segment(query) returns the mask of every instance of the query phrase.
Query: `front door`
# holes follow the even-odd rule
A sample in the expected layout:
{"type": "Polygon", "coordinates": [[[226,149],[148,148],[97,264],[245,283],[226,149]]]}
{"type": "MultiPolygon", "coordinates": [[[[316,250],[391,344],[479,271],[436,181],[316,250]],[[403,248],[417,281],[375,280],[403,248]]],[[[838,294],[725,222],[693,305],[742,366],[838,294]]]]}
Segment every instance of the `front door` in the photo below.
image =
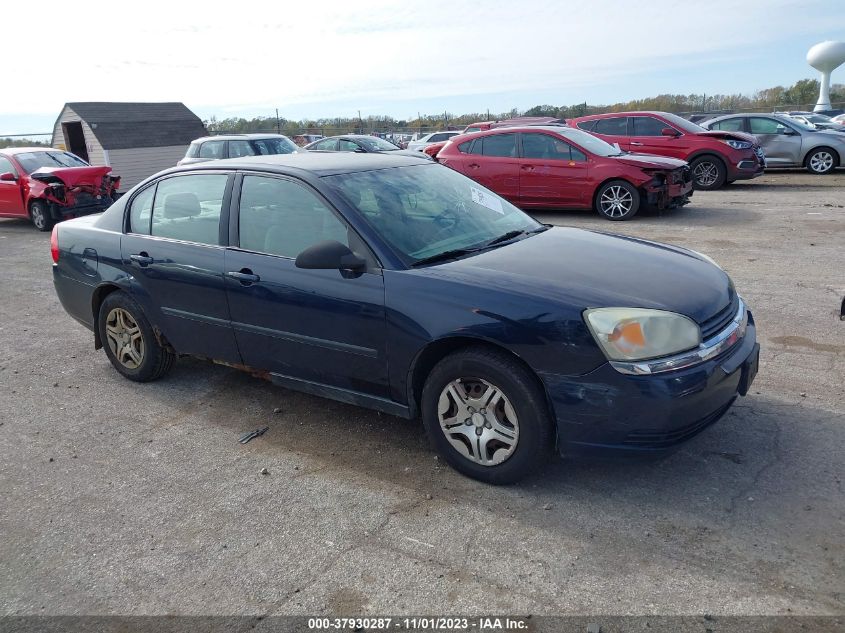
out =
{"type": "Polygon", "coordinates": [[[225,250],[220,237],[221,214],[226,224],[226,214],[222,213],[231,187],[229,174],[218,172],[178,175],[164,179],[140,192],[131,199],[128,232],[122,237],[121,248],[123,267],[132,275],[130,293],[178,353],[197,355],[233,363],[241,362],[230,321],[223,279],[225,250]]]}
{"type": "Polygon", "coordinates": [[[767,165],[774,167],[800,164],[802,138],[800,134],[785,124],[775,119],[766,117],[749,117],[749,131],[757,137],[765,153],[767,165]]]}
{"type": "Polygon", "coordinates": [[[636,116],[630,118],[631,134],[629,138],[630,151],[637,153],[650,154],[685,160],[691,151],[691,147],[686,136],[667,123],[657,118],[649,116],[636,116]],[[668,128],[675,131],[678,135],[672,136],[664,136],[661,131],[668,128]]]}
{"type": "Polygon", "coordinates": [[[225,254],[226,285],[232,323],[242,356],[246,365],[302,380],[383,397],[388,396],[384,292],[383,278],[372,257],[354,232],[315,190],[295,179],[257,175],[245,175],[240,186],[238,218],[232,229],[232,245],[225,254]],[[312,270],[297,268],[294,261],[297,255],[308,247],[325,240],[337,240],[371,261],[368,272],[359,273],[337,270],[312,270]]]}
{"type": "Polygon", "coordinates": [[[0,214],[7,215],[25,215],[26,211],[23,204],[22,190],[20,182],[20,175],[8,158],[0,155],[0,174],[11,173],[17,177],[17,179],[8,181],[0,180],[0,214]]]}
{"type": "Polygon", "coordinates": [[[578,207],[584,206],[585,198],[589,198],[587,191],[588,161],[584,153],[555,136],[539,132],[522,134],[522,147],[519,184],[521,204],[578,207]]]}

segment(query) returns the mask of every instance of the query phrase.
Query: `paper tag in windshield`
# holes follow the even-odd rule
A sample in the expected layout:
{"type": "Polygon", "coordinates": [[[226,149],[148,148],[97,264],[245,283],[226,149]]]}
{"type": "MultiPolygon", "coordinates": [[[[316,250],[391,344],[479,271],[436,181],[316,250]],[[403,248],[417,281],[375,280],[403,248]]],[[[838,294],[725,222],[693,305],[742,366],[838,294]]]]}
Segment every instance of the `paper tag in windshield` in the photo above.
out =
{"type": "Polygon", "coordinates": [[[493,196],[488,193],[473,187],[471,187],[471,196],[473,201],[477,204],[481,205],[498,213],[504,215],[504,211],[502,205],[501,200],[493,196]]]}

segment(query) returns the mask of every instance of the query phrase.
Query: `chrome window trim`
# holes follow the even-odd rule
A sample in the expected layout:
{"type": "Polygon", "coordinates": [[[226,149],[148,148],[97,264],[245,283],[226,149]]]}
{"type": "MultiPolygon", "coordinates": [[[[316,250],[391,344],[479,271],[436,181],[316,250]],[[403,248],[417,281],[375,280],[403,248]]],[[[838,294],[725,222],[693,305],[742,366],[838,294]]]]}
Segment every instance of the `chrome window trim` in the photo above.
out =
{"type": "Polygon", "coordinates": [[[634,362],[610,361],[611,366],[621,373],[631,375],[649,375],[691,367],[706,361],[719,355],[738,343],[744,338],[748,321],[747,311],[744,303],[740,297],[737,312],[732,321],[720,332],[700,344],[698,348],[694,350],[667,357],[634,362]]]}

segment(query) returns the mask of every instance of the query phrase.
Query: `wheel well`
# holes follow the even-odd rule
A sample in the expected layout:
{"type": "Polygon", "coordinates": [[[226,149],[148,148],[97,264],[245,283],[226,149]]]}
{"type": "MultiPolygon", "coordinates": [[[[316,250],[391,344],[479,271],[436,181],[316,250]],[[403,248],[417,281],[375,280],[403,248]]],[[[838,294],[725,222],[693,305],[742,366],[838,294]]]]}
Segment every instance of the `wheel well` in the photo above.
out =
{"type": "Polygon", "coordinates": [[[105,284],[96,288],[92,296],[92,311],[94,328],[95,344],[95,349],[100,349],[102,345],[99,332],[98,321],[100,308],[103,302],[108,295],[121,289],[117,285],[111,284],[105,284]]]}
{"type": "Polygon", "coordinates": [[[727,171],[727,165],[726,161],[722,157],[717,154],[710,152],[705,151],[698,154],[689,157],[687,160],[688,163],[691,163],[696,160],[705,157],[714,159],[720,162],[727,171]]]}
{"type": "MultiPolygon", "coordinates": [[[[520,357],[505,347],[489,342],[470,337],[450,337],[435,341],[426,346],[417,356],[413,365],[408,385],[409,391],[409,404],[413,414],[417,415],[420,410],[421,396],[426,379],[437,363],[448,355],[457,351],[469,348],[484,348],[503,353],[524,367],[545,396],[549,414],[555,421],[554,411],[548,394],[544,385],[534,370],[520,357]]],[[[556,430],[557,425],[553,424],[556,430]]]]}
{"type": "Polygon", "coordinates": [[[806,167],[809,158],[813,153],[819,150],[824,150],[829,152],[833,155],[835,163],[835,167],[840,165],[841,158],[838,152],[834,148],[826,146],[820,146],[812,148],[808,151],[804,158],[803,163],[806,167]]]}

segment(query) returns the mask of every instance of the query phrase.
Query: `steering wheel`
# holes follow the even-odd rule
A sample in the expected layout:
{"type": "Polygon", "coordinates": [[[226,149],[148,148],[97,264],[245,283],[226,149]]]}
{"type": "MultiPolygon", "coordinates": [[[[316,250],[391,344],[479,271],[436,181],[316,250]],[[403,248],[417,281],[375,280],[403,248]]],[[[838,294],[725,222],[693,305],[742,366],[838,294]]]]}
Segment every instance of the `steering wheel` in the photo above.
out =
{"type": "Polygon", "coordinates": [[[457,215],[453,209],[446,209],[446,210],[438,214],[432,218],[432,221],[442,229],[449,229],[453,228],[458,224],[459,220],[457,215]]]}

